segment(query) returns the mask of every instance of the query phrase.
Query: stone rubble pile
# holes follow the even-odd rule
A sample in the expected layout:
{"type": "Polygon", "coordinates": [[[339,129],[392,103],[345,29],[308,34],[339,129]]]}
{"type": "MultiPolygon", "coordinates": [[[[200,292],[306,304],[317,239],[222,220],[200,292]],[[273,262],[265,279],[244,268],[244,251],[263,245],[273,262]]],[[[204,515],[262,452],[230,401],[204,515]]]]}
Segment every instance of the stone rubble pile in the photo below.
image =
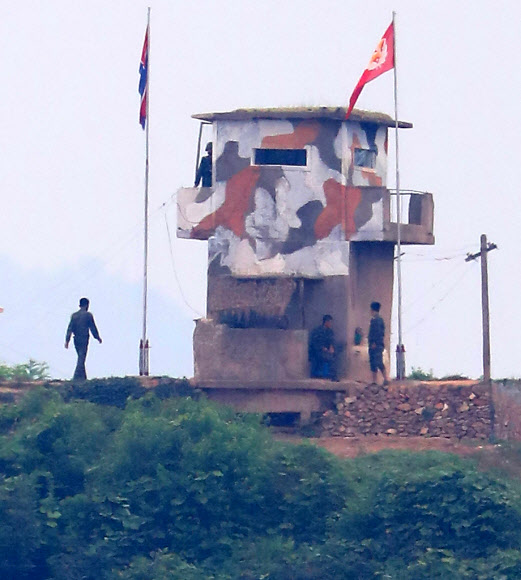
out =
{"type": "Polygon", "coordinates": [[[337,393],[336,409],[326,411],[321,418],[322,436],[350,437],[372,435],[411,436],[488,439],[491,435],[493,424],[493,411],[491,391],[490,387],[480,384],[462,386],[447,384],[430,385],[422,382],[421,384],[378,386],[379,385],[357,386],[346,393],[337,393]]]}

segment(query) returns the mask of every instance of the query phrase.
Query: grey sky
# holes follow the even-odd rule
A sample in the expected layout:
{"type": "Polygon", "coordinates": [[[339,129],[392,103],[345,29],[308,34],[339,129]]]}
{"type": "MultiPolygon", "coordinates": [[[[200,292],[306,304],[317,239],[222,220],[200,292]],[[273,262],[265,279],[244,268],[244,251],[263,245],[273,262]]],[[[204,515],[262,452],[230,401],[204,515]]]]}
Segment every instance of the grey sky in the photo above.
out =
{"type": "MultiPolygon", "coordinates": [[[[77,2],[49,0],[42,2],[17,2],[4,8],[0,26],[4,58],[1,137],[2,207],[0,214],[0,303],[6,311],[0,315],[0,361],[22,362],[31,356],[48,362],[56,376],[69,376],[74,366],[73,354],[62,347],[67,320],[81,295],[89,296],[104,343],[92,345],[87,364],[91,376],[135,374],[141,323],[141,302],[144,133],[138,123],[138,65],[146,23],[146,5],[152,6],[150,133],[151,141],[150,210],[151,372],[191,376],[191,319],[205,311],[206,243],[173,239],[175,267],[182,293],[174,275],[165,221],[175,236],[174,192],[180,187],[192,184],[198,126],[191,113],[257,106],[344,105],[396,9],[400,117],[414,123],[414,129],[400,132],[401,186],[434,193],[436,247],[405,247],[404,266],[404,336],[408,364],[434,370],[437,375],[459,372],[474,376],[481,375],[480,264],[464,262],[465,253],[477,251],[481,232],[501,248],[489,255],[493,372],[494,377],[521,376],[518,331],[519,241],[520,207],[517,197],[521,152],[518,107],[521,79],[517,53],[521,5],[514,1],[372,1],[223,1],[77,2]]],[[[393,113],[392,72],[365,87],[357,107],[393,113]]]]}

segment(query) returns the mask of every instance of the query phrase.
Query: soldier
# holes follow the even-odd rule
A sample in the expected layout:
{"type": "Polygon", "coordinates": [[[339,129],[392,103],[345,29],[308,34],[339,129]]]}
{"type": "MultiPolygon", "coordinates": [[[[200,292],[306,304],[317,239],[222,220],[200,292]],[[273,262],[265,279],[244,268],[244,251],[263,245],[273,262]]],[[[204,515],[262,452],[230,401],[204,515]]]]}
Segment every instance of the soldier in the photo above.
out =
{"type": "Polygon", "coordinates": [[[329,314],[323,315],[323,321],[321,325],[312,330],[310,335],[308,356],[311,367],[311,377],[316,378],[328,378],[337,382],[336,365],[334,332],[332,328],[333,317],[329,314]]]}
{"type": "Polygon", "coordinates": [[[196,188],[202,179],[202,187],[212,187],[212,143],[208,142],[205,149],[207,153],[207,155],[201,159],[199,167],[197,171],[196,177],[194,185],[196,188]]]}
{"type": "Polygon", "coordinates": [[[79,380],[86,380],[86,375],[85,362],[87,354],[90,332],[101,345],[102,341],[97,328],[92,313],[88,312],[89,306],[89,300],[83,296],[79,302],[80,309],[72,314],[70,320],[66,333],[65,348],[68,349],[71,335],[74,335],[74,345],[78,356],[77,363],[73,378],[79,380]]]}
{"type": "Polygon", "coordinates": [[[384,322],[379,313],[382,305],[378,302],[372,302],[370,307],[372,316],[368,336],[369,359],[370,367],[373,377],[373,384],[376,384],[378,371],[379,369],[383,376],[385,386],[389,384],[387,371],[383,361],[385,326],[384,322]]]}

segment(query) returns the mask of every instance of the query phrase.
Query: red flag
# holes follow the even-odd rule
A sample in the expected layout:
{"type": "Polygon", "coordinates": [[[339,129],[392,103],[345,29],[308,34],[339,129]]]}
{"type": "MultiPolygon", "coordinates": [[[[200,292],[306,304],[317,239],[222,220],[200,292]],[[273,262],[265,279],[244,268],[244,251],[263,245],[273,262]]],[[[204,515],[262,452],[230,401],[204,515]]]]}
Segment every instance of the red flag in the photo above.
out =
{"type": "Polygon", "coordinates": [[[391,23],[381,39],[373,53],[369,63],[359,80],[351,96],[345,119],[349,119],[348,118],[365,84],[371,81],[394,67],[394,25],[391,23]]]}

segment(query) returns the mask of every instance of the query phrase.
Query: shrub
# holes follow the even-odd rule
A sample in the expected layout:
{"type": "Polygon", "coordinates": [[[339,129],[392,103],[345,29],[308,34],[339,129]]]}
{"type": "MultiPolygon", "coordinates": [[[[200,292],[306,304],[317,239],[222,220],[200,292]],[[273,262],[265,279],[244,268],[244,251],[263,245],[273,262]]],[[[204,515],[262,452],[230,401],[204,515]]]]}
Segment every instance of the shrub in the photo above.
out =
{"type": "MultiPolygon", "coordinates": [[[[459,560],[490,557],[502,550],[521,548],[521,517],[519,509],[519,488],[476,471],[472,463],[459,459],[444,458],[439,454],[405,454],[401,460],[396,453],[390,453],[380,461],[381,471],[370,486],[364,490],[357,511],[347,506],[337,519],[330,522],[328,544],[336,546],[339,539],[350,546],[359,545],[365,549],[364,559],[383,563],[393,558],[397,558],[408,565],[421,559],[428,550],[449,551],[459,560]],[[398,460],[394,467],[386,467],[392,457],[398,460]],[[410,463],[419,457],[420,461],[416,467],[410,463]]],[[[368,461],[364,460],[363,471],[367,471],[368,461]]]]}
{"type": "Polygon", "coordinates": [[[46,569],[44,548],[45,528],[45,519],[39,510],[40,506],[35,478],[25,475],[20,475],[12,478],[0,477],[0,567],[1,577],[5,580],[20,580],[36,578],[46,569]]]}
{"type": "Polygon", "coordinates": [[[48,380],[50,377],[48,364],[44,362],[39,362],[33,359],[29,359],[27,363],[18,364],[14,365],[0,364],[0,381],[4,381],[27,382],[48,380]]]}
{"type": "Polygon", "coordinates": [[[216,578],[213,574],[202,570],[199,567],[184,560],[176,554],[171,553],[167,550],[160,550],[153,553],[148,557],[140,556],[133,559],[128,566],[121,570],[114,571],[112,578],[115,580],[170,580],[174,579],[193,580],[200,580],[203,578],[207,580],[212,580],[216,578]]]}
{"type": "Polygon", "coordinates": [[[433,370],[426,371],[419,367],[412,367],[411,372],[407,378],[413,380],[426,381],[433,380],[437,380],[433,373],[433,370]]]}
{"type": "Polygon", "coordinates": [[[9,474],[30,473],[41,471],[50,472],[57,497],[64,497],[84,491],[85,474],[97,460],[105,444],[110,428],[102,417],[108,415],[89,403],[79,402],[64,404],[58,394],[40,387],[28,393],[17,407],[16,428],[10,437],[2,445],[0,454],[5,472],[9,474]]]}
{"type": "Polygon", "coordinates": [[[263,492],[265,504],[260,512],[264,526],[278,534],[289,536],[299,542],[308,543],[321,540],[325,532],[329,516],[343,509],[352,493],[348,484],[342,462],[327,452],[310,444],[284,446],[275,452],[266,467],[265,479],[263,492]]]}
{"type": "Polygon", "coordinates": [[[450,473],[441,473],[438,477],[416,478],[406,482],[389,480],[384,482],[375,499],[372,537],[381,541],[385,554],[404,554],[407,559],[413,559],[417,553],[430,548],[453,551],[460,558],[473,558],[491,554],[500,549],[517,548],[521,546],[520,538],[521,518],[514,506],[506,486],[482,474],[456,471],[450,473]]]}
{"type": "Polygon", "coordinates": [[[187,397],[159,398],[152,394],[126,401],[123,407],[72,399],[67,404],[53,389],[37,388],[0,414],[0,469],[0,577],[9,579],[54,580],[163,580],[167,578],[229,580],[293,580],[396,578],[407,580],[427,578],[521,578],[521,504],[519,486],[477,471],[474,462],[441,453],[385,452],[344,462],[313,446],[275,443],[256,415],[236,415],[232,410],[187,397]]]}

